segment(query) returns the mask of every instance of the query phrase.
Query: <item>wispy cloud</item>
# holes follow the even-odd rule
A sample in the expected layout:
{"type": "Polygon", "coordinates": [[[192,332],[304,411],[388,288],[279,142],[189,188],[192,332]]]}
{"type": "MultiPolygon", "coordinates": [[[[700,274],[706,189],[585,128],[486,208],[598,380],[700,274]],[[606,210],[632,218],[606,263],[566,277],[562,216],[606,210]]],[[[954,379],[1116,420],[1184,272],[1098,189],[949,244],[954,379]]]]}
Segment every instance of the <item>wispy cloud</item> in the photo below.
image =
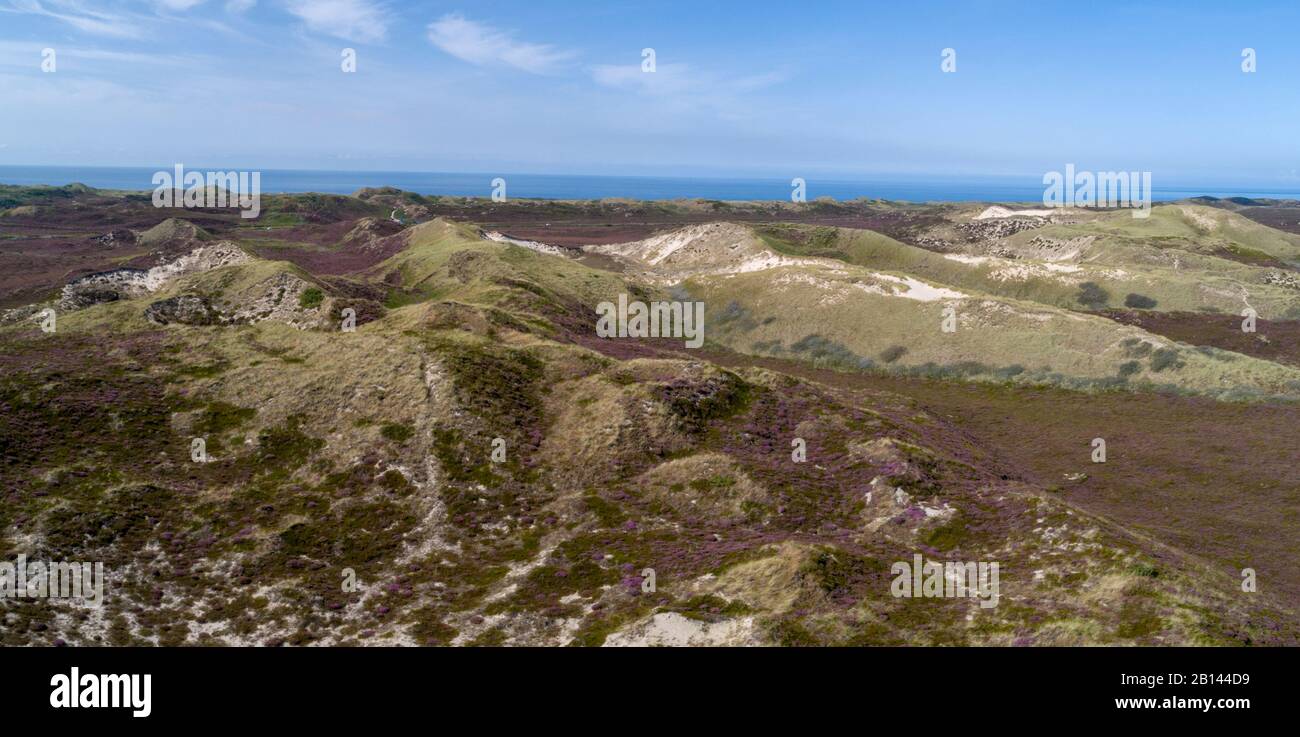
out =
{"type": "Polygon", "coordinates": [[[122,38],[134,38],[141,35],[139,25],[131,16],[106,12],[88,7],[79,0],[10,0],[6,11],[45,16],[61,21],[85,33],[122,38]]]}
{"type": "Polygon", "coordinates": [[[352,41],[365,43],[381,41],[385,38],[388,26],[387,11],[381,4],[367,0],[288,0],[286,6],[289,12],[303,21],[309,29],[352,41]]]}
{"type": "Polygon", "coordinates": [[[512,32],[500,30],[453,13],[446,15],[428,26],[429,40],[441,50],[464,61],[481,66],[505,66],[537,74],[550,73],[575,56],[575,51],[559,49],[549,44],[532,43],[516,40],[512,32]]]}
{"type": "Polygon", "coordinates": [[[698,70],[685,63],[660,63],[654,72],[644,72],[639,64],[617,65],[595,65],[589,69],[593,82],[608,88],[634,92],[646,95],[679,99],[701,97],[718,100],[729,98],[735,95],[756,91],[782,82],[789,78],[788,72],[778,71],[738,76],[698,70]]]}
{"type": "Polygon", "coordinates": [[[180,11],[188,10],[205,2],[205,0],[154,0],[155,4],[167,10],[180,11]]]}
{"type": "MultiPolygon", "coordinates": [[[[81,59],[97,61],[154,65],[174,65],[180,63],[211,63],[204,57],[195,57],[119,51],[95,48],[60,46],[56,49],[60,62],[69,59],[81,59]]],[[[0,41],[0,64],[15,66],[35,66],[40,58],[45,45],[36,43],[22,42],[0,41]]]]}
{"type": "MultiPolygon", "coordinates": [[[[57,50],[60,58],[90,58],[97,61],[114,61],[137,62],[141,64],[165,64],[171,57],[144,53],[139,53],[116,51],[106,51],[108,49],[67,47],[61,45],[57,50]]],[[[0,64],[19,66],[35,66],[44,48],[44,44],[0,40],[0,64]]]]}
{"type": "Polygon", "coordinates": [[[226,11],[233,13],[242,13],[247,11],[256,6],[258,0],[228,0],[225,5],[226,11]]]}
{"type": "Polygon", "coordinates": [[[603,86],[616,89],[631,90],[655,94],[679,94],[692,91],[700,86],[700,82],[694,76],[688,65],[679,63],[657,65],[656,72],[644,72],[639,64],[619,65],[595,65],[590,70],[593,81],[603,86]]]}

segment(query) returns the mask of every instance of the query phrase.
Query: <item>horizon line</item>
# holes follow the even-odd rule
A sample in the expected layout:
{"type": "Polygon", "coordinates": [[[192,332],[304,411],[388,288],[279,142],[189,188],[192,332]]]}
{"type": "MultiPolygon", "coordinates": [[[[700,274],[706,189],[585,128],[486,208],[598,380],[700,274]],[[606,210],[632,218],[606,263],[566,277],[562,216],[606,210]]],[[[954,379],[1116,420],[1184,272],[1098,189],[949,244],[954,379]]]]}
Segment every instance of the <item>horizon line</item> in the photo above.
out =
{"type": "MultiPolygon", "coordinates": [[[[787,182],[785,176],[766,174],[615,174],[586,172],[570,173],[500,169],[487,170],[417,169],[340,169],[301,167],[186,166],[181,161],[160,169],[153,165],[45,164],[0,163],[0,170],[25,168],[69,170],[130,170],[171,171],[179,164],[192,171],[242,171],[339,174],[461,175],[551,177],[573,179],[675,180],[729,182],[787,182]]],[[[978,183],[989,180],[1034,180],[1038,183],[1049,171],[1035,173],[987,173],[969,174],[882,172],[856,174],[810,175],[796,175],[804,180],[838,184],[934,183],[948,182],[963,183],[978,183]]],[[[1154,191],[1174,189],[1185,190],[1203,189],[1236,190],[1247,193],[1252,190],[1282,192],[1291,190],[1300,195],[1300,178],[1289,186],[1281,184],[1276,186],[1255,182],[1244,186],[1215,185],[1189,179],[1172,179],[1167,184],[1153,186],[1154,191]]]]}

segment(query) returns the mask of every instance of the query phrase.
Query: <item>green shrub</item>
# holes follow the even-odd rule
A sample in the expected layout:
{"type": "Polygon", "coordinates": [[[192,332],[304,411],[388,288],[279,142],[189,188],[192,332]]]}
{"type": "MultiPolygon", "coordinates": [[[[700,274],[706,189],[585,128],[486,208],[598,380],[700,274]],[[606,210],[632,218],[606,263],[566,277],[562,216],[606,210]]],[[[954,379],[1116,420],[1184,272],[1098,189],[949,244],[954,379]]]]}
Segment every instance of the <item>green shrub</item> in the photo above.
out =
{"type": "Polygon", "coordinates": [[[323,292],[318,288],[312,287],[303,291],[300,296],[299,301],[300,306],[304,309],[311,309],[317,307],[323,302],[324,296],[323,292]]]}
{"type": "Polygon", "coordinates": [[[194,426],[196,431],[204,435],[221,433],[238,427],[253,417],[257,413],[255,408],[243,408],[223,402],[211,402],[197,418],[194,426]]]}
{"type": "Polygon", "coordinates": [[[406,425],[394,423],[386,423],[381,428],[381,432],[382,436],[395,442],[404,442],[410,438],[414,433],[413,429],[406,425]]]}
{"type": "Polygon", "coordinates": [[[1138,309],[1154,309],[1157,305],[1157,301],[1153,299],[1140,294],[1130,293],[1125,298],[1124,303],[1126,307],[1138,309]]]}
{"type": "Polygon", "coordinates": [[[1138,576],[1150,578],[1158,578],[1160,574],[1158,569],[1155,566],[1148,563],[1135,563],[1130,568],[1131,573],[1138,576]]]}
{"type": "Polygon", "coordinates": [[[1110,295],[1107,291],[1095,282],[1083,282],[1075,299],[1083,306],[1094,309],[1099,309],[1104,307],[1109,303],[1110,295]]]}
{"type": "Polygon", "coordinates": [[[791,351],[803,354],[817,365],[858,369],[867,369],[873,366],[871,359],[862,357],[853,353],[845,345],[816,334],[810,334],[791,345],[791,351]]]}
{"type": "Polygon", "coordinates": [[[1149,354],[1153,346],[1140,338],[1132,337],[1122,341],[1121,344],[1124,348],[1124,353],[1126,357],[1133,358],[1140,358],[1149,354]]]}
{"type": "Polygon", "coordinates": [[[1154,351],[1150,360],[1152,372],[1160,372],[1170,368],[1174,369],[1181,368],[1184,364],[1178,360],[1178,353],[1175,349],[1167,348],[1161,348],[1154,351]]]}
{"type": "Polygon", "coordinates": [[[1026,369],[1021,364],[1013,364],[1008,366],[997,369],[994,373],[995,376],[1002,379],[1010,379],[1024,373],[1026,369]]]}

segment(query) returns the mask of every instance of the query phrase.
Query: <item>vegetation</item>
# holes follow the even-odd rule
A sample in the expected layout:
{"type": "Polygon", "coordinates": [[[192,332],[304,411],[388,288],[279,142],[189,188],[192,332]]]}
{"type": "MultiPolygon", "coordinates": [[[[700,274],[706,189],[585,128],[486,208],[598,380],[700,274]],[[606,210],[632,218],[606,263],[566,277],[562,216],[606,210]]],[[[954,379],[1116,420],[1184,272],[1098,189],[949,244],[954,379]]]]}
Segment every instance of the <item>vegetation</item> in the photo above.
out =
{"type": "Polygon", "coordinates": [[[1085,282],[1080,285],[1078,294],[1076,298],[1079,303],[1085,307],[1092,309],[1099,309],[1105,307],[1111,298],[1108,292],[1095,282],[1085,282]]]}
{"type": "Polygon", "coordinates": [[[300,294],[299,301],[300,306],[305,309],[312,309],[319,306],[324,300],[324,292],[316,287],[312,287],[305,290],[300,294]]]}
{"type": "Polygon", "coordinates": [[[1129,293],[1125,298],[1124,303],[1126,307],[1138,309],[1155,309],[1157,306],[1157,301],[1148,297],[1134,293],[1129,293]]]}
{"type": "MultiPolygon", "coordinates": [[[[899,240],[922,230],[953,244],[982,227],[967,214],[859,202],[752,210],[735,203],[518,203],[550,217],[636,213],[639,218],[803,215],[916,218],[887,235],[817,223],[764,226],[743,246],[814,261],[691,275],[670,285],[650,274],[483,240],[474,225],[429,217],[418,208],[491,207],[378,189],[358,197],[272,195],[265,218],[283,233],[205,219],[214,240],[273,238],[284,261],[257,259],[182,275],[152,292],[61,314],[57,333],[45,334],[16,319],[0,328],[0,554],[12,558],[37,539],[52,558],[103,561],[114,574],[100,623],[56,602],[6,601],[0,644],[334,644],[501,645],[658,643],[683,630],[706,642],[803,645],[1296,644],[1300,617],[1289,602],[1300,586],[1284,564],[1298,553],[1287,534],[1294,404],[1270,401],[1300,375],[1283,360],[1171,338],[1117,313],[1087,314],[1120,293],[1142,319],[1218,320],[1205,312],[1156,310],[1189,303],[1186,281],[1147,283],[1161,257],[1226,264],[1234,284],[1266,267],[1217,257],[1201,241],[1222,240],[1281,259],[1294,241],[1222,217],[1212,228],[1156,207],[1150,225],[1132,225],[1102,216],[1000,236],[999,245],[1023,258],[935,252],[899,240]],[[593,304],[622,294],[649,299],[676,293],[707,302],[712,350],[685,351],[679,341],[599,340],[591,329],[593,304]],[[895,562],[1000,560],[1002,599],[993,609],[962,599],[893,596],[895,562]],[[416,224],[377,238],[373,260],[346,273],[307,268],[342,253],[336,234],[401,204],[416,224]],[[150,324],[142,314],[155,299],[200,294],[239,319],[214,325],[150,324]],[[1265,561],[1274,591],[1239,597],[1240,557],[1265,561]],[[303,315],[327,302],[371,309],[353,332],[340,332],[332,315],[303,315]],[[1087,440],[1102,433],[1112,445],[1108,464],[1089,464],[1087,440]],[[1088,236],[1100,253],[1097,264],[1060,258],[1088,236]],[[205,437],[210,457],[195,461],[190,442],[205,437]],[[1116,260],[1142,245],[1146,259],[1116,260]],[[957,329],[942,329],[951,306],[957,329]]],[[[0,195],[59,214],[61,199],[105,196],[129,215],[130,203],[108,193],[11,192],[0,195]]],[[[1280,314],[1288,287],[1269,283],[1250,295],[1280,314]]]]}

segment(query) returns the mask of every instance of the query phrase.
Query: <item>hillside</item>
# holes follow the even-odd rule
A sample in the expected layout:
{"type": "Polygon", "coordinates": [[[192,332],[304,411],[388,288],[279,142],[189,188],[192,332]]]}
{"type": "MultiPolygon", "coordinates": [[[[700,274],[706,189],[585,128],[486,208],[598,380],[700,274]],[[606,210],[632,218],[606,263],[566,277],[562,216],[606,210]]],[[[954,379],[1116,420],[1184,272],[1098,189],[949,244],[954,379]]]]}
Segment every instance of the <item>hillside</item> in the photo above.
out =
{"type": "MultiPolygon", "coordinates": [[[[1169,338],[1069,300],[1076,283],[1054,288],[1047,268],[1032,295],[994,275],[995,268],[865,229],[794,223],[680,222],[642,238],[567,250],[441,216],[388,225],[386,206],[432,207],[438,204],[380,190],[352,198],[282,197],[250,226],[215,217],[132,214],[130,232],[167,245],[124,251],[102,268],[52,283],[0,323],[0,555],[104,562],[110,575],[107,603],[98,611],[64,602],[4,601],[4,644],[829,645],[1295,644],[1300,633],[1294,546],[1284,532],[1296,504],[1283,433],[1297,406],[1271,396],[1295,391],[1295,366],[1169,338]],[[619,297],[705,300],[707,351],[688,351],[676,340],[601,339],[594,333],[595,304],[619,297]],[[916,557],[939,562],[998,561],[1001,583],[995,607],[974,598],[896,598],[891,567],[916,557]],[[1107,464],[1089,463],[1089,440],[1103,434],[1112,444],[1107,464]],[[1241,592],[1240,568],[1261,570],[1261,592],[1241,592]],[[1178,443],[1199,443],[1194,462],[1179,471],[1178,443]],[[40,331],[37,310],[53,304],[57,331],[40,331]],[[1231,447],[1211,441],[1228,417],[1236,431],[1231,447]],[[940,330],[946,305],[956,306],[957,332],[940,330]],[[1159,429],[1159,438],[1143,441],[1143,418],[1159,429]]],[[[1286,237],[1236,234],[1235,241],[1286,259],[1286,237]]],[[[1287,294],[1260,289],[1249,296],[1281,317],[1287,294]]],[[[1011,262],[1065,264],[1022,252],[1011,262]]],[[[100,193],[106,213],[127,205],[100,193]]]]}
{"type": "MultiPolygon", "coordinates": [[[[735,224],[693,226],[634,243],[591,246],[588,250],[618,259],[623,272],[663,286],[677,286],[709,306],[711,339],[740,352],[794,358],[846,369],[871,369],[1085,387],[1165,386],[1219,396],[1300,395],[1300,369],[1208,346],[1188,346],[1096,313],[1105,303],[1079,304],[1078,294],[1091,275],[1063,258],[1025,255],[991,264],[992,257],[966,257],[934,253],[867,231],[782,225],[757,229],[735,224]],[[951,331],[943,330],[948,309],[952,311],[951,331]]],[[[1281,309],[1300,309],[1300,291],[1275,288],[1281,309]]],[[[1263,304],[1261,289],[1249,299],[1263,304]]],[[[1147,290],[1164,297],[1166,287],[1147,290]]]]}

